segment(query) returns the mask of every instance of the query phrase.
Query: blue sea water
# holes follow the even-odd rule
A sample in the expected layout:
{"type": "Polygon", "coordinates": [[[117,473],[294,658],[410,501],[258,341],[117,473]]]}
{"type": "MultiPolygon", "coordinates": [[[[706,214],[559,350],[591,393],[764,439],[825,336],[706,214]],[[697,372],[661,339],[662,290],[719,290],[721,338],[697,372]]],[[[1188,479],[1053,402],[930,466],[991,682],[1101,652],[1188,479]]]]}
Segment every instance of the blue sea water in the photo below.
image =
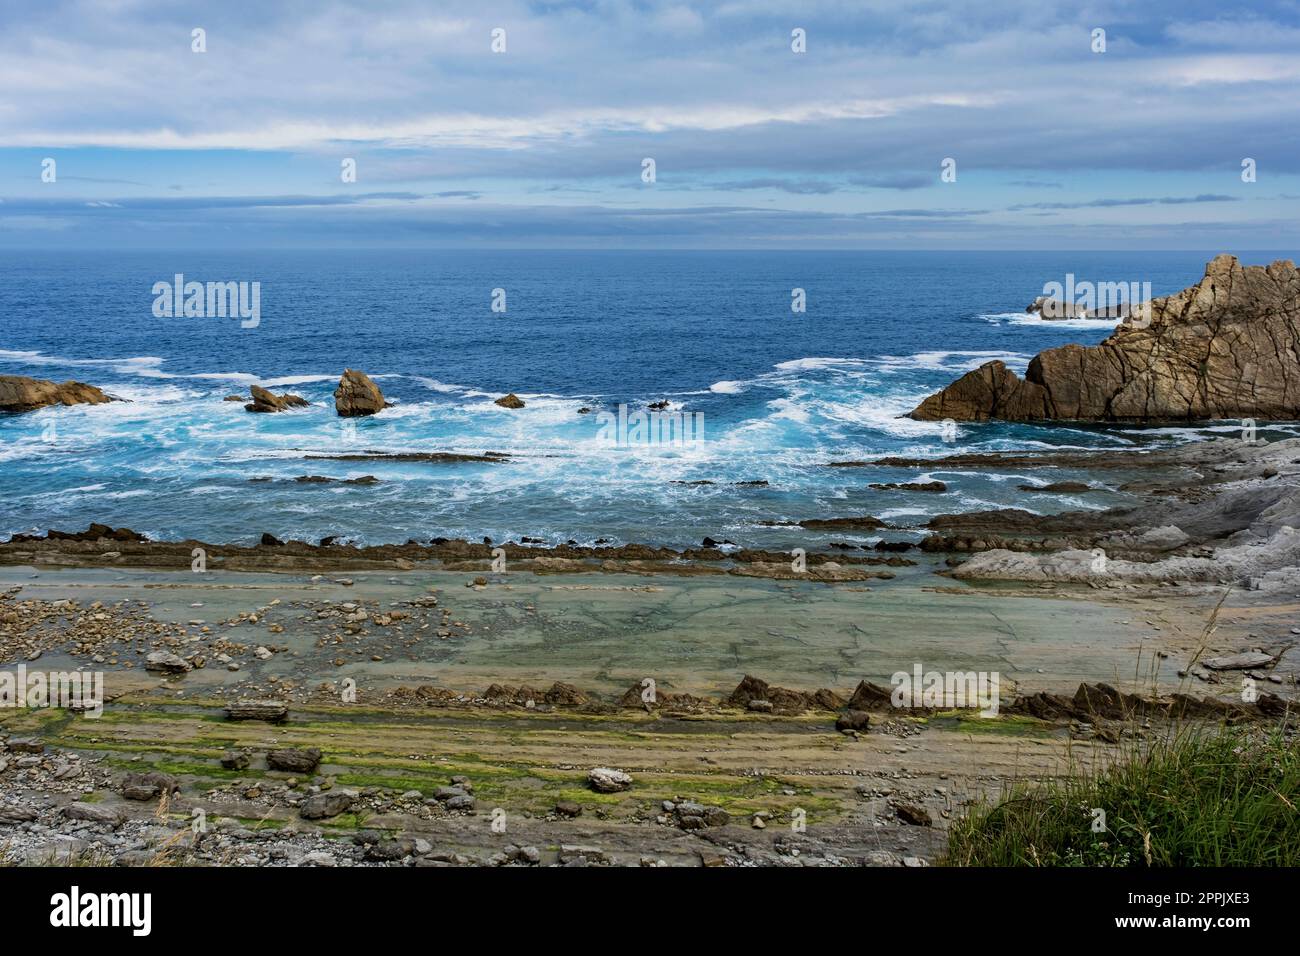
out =
{"type": "MultiPolygon", "coordinates": [[[[132,528],[156,538],[252,542],[264,531],[305,541],[340,534],[366,544],[450,536],[696,545],[705,534],[756,547],[875,540],[879,535],[812,535],[761,521],[869,514],[917,527],[933,513],[1010,506],[1041,512],[1116,504],[1119,492],[1073,497],[1018,491],[1037,476],[911,469],[827,468],[826,461],[1016,448],[1120,448],[1237,432],[1231,423],[1192,428],[965,425],[947,442],[939,425],[901,418],[920,399],[985,361],[999,357],[1019,372],[1039,350],[1068,342],[1097,343],[1113,328],[1106,321],[1042,322],[1023,311],[1049,281],[1149,282],[1157,297],[1194,284],[1215,252],[1100,253],[363,251],[204,253],[159,251],[147,253],[76,252],[13,254],[0,263],[0,373],[87,381],[130,401],[0,416],[0,533],[83,528],[92,520],[132,528]],[[261,324],[247,329],[231,318],[154,317],[152,286],[178,273],[188,280],[261,282],[261,324]],[[604,440],[596,413],[626,403],[633,412],[659,399],[704,418],[704,441],[681,447],[617,447],[604,440]],[[331,392],[348,366],[370,373],[395,405],[349,431],[333,411],[331,392]],[[305,455],[364,451],[509,452],[515,460],[501,464],[306,460],[305,455]],[[222,398],[254,383],[300,394],[314,404],[304,411],[257,416],[222,398]],[[868,483],[942,478],[951,490],[943,495],[871,490],[868,483]],[[290,479],[305,474],[379,477],[378,485],[298,484],[290,479]],[[526,408],[511,412],[492,403],[509,391],[525,399],[526,408]],[[791,312],[793,288],[806,289],[807,312],[791,312]],[[505,289],[506,312],[491,311],[493,289],[505,289]]],[[[1291,251],[1241,254],[1246,263],[1292,257],[1291,251]]]]}

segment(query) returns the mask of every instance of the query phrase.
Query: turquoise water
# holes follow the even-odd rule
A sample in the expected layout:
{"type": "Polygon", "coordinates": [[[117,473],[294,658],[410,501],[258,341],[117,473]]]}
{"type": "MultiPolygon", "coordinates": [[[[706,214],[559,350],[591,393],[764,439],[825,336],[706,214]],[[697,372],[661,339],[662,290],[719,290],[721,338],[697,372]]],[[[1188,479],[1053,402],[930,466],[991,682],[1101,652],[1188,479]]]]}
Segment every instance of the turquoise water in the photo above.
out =
{"type": "MultiPolygon", "coordinates": [[[[1049,280],[1149,281],[1158,296],[1199,280],[1210,251],[1197,253],[499,253],[79,253],[12,255],[0,268],[0,373],[87,381],[130,401],[0,417],[0,533],[80,528],[92,521],[128,526],[154,537],[250,542],[264,532],[307,540],[341,534],[367,544],[436,536],[697,544],[705,534],[756,547],[875,541],[880,535],[825,535],[760,525],[760,521],[868,514],[913,528],[935,513],[1012,505],[1038,511],[1101,507],[1124,500],[1118,492],[1061,497],[1020,491],[1042,476],[824,467],[827,461],[1013,448],[1127,447],[1238,432],[1230,422],[1203,428],[1103,428],[964,425],[946,442],[939,425],[900,418],[926,395],[984,361],[999,357],[1020,372],[1036,351],[1068,342],[1097,343],[1111,331],[1106,322],[1045,323],[1022,312],[1049,280]],[[230,318],[155,318],[151,287],[178,272],[193,280],[261,282],[261,322],[251,329],[230,318]],[[616,446],[601,429],[600,412],[664,401],[703,420],[703,440],[684,445],[616,446]],[[331,394],[345,366],[369,372],[395,406],[349,430],[333,411],[331,394]],[[500,464],[306,460],[307,455],[370,451],[508,452],[514,460],[500,464]],[[304,395],[311,409],[278,415],[252,415],[222,398],[256,383],[304,395]],[[949,483],[947,495],[875,491],[868,483],[932,478],[949,483]],[[290,479],[302,474],[379,477],[376,485],[298,484],[290,479]],[[508,391],[522,396],[528,407],[510,412],[492,403],[508,391]],[[793,288],[806,290],[807,312],[791,313],[793,288]],[[505,289],[506,312],[491,311],[493,289],[505,289]]],[[[1241,254],[1250,263],[1294,255],[1280,252],[1241,254]]]]}

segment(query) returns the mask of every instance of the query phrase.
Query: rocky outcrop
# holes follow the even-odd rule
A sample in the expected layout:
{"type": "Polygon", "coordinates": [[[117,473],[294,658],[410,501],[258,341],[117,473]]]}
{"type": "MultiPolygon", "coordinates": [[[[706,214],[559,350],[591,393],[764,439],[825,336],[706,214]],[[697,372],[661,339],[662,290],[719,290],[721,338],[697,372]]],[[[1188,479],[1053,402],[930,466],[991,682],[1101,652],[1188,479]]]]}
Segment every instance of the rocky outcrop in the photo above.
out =
{"type": "Polygon", "coordinates": [[[321,762],[322,752],[316,747],[302,749],[288,748],[269,751],[267,755],[267,765],[269,769],[300,774],[313,774],[321,762]]]}
{"type": "Polygon", "coordinates": [[[1029,364],[1023,381],[1000,361],[988,362],[922,402],[909,416],[918,420],[1005,421],[1068,420],[1148,422],[1248,418],[1263,420],[1300,420],[1300,273],[1289,259],[1266,266],[1241,266],[1235,257],[1221,254],[1208,264],[1201,282],[1177,294],[1152,300],[1147,309],[1134,310],[1109,338],[1093,348],[1072,344],[1040,352],[1029,364]]]}
{"type": "Polygon", "coordinates": [[[593,768],[588,775],[588,782],[592,789],[600,793],[612,793],[624,791],[630,789],[633,783],[633,778],[628,774],[619,770],[608,768],[593,768]]]}
{"type": "Polygon", "coordinates": [[[287,393],[277,396],[261,386],[253,385],[250,389],[252,401],[244,406],[248,412],[259,413],[270,413],[286,411],[291,408],[304,407],[309,406],[309,402],[299,396],[287,393]]]}
{"type": "Polygon", "coordinates": [[[372,415],[389,406],[378,386],[363,372],[351,369],[346,369],[334,394],[337,414],[344,417],[352,417],[372,415]]]}
{"type": "MultiPolygon", "coordinates": [[[[125,527],[116,529],[100,523],[92,522],[84,532],[66,532],[50,529],[45,536],[47,540],[58,540],[80,542],[94,542],[103,539],[120,542],[130,542],[141,543],[150,540],[144,535],[125,527]]],[[[16,535],[13,540],[18,540],[24,537],[16,535]]],[[[26,540],[40,540],[33,537],[27,537],[26,540]]]]}
{"type": "Polygon", "coordinates": [[[509,409],[520,409],[525,407],[525,403],[513,393],[511,393],[495,400],[493,404],[509,409]]]}
{"type": "Polygon", "coordinates": [[[845,700],[829,689],[820,689],[811,694],[770,685],[765,681],[746,674],[724,703],[728,706],[743,708],[748,710],[781,715],[799,714],[807,710],[819,710],[835,711],[845,706],[845,700]],[[769,706],[754,706],[764,704],[769,706]]]}
{"type": "Polygon", "coordinates": [[[934,480],[926,482],[909,482],[899,483],[895,482],[883,483],[870,483],[869,488],[876,490],[896,490],[941,493],[947,491],[947,485],[942,481],[934,480]]]}
{"type": "Polygon", "coordinates": [[[180,788],[177,782],[171,775],[156,771],[130,773],[124,778],[121,785],[122,795],[127,799],[139,801],[152,800],[164,794],[170,794],[180,788]]]}
{"type": "Polygon", "coordinates": [[[279,723],[287,719],[288,715],[288,707],[284,702],[272,700],[233,701],[225,706],[225,713],[228,720],[237,721],[252,720],[279,723]]]}
{"type": "Polygon", "coordinates": [[[1084,306],[1045,296],[1039,296],[1024,310],[1029,314],[1037,314],[1044,320],[1087,319],[1122,319],[1130,313],[1130,306],[1126,303],[1120,303],[1090,310],[1084,306]]]}
{"type": "Polygon", "coordinates": [[[74,381],[59,383],[20,376],[0,375],[0,412],[20,413],[53,405],[104,404],[115,400],[94,386],[74,381]]]}
{"type": "Polygon", "coordinates": [[[349,792],[332,790],[312,795],[304,800],[300,806],[300,816],[305,819],[314,820],[333,818],[350,809],[355,801],[355,796],[349,792]]]}

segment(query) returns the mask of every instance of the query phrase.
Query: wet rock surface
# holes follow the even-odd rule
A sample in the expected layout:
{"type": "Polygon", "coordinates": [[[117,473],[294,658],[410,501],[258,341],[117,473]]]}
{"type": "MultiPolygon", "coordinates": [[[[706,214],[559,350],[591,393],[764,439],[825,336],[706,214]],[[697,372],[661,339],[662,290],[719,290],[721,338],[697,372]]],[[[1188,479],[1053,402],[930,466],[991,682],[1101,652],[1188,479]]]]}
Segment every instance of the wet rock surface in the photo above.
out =
{"type": "Polygon", "coordinates": [[[244,406],[247,411],[253,413],[275,413],[301,407],[307,407],[311,404],[300,396],[287,393],[278,396],[261,386],[253,385],[250,389],[252,400],[244,406]]]}
{"type": "Polygon", "coordinates": [[[389,405],[378,385],[362,371],[346,369],[334,394],[336,411],[339,416],[348,417],[369,416],[377,413],[389,405]]]}
{"type": "Polygon", "coordinates": [[[53,405],[103,404],[116,400],[94,386],[74,381],[60,383],[21,376],[0,375],[0,412],[22,413],[53,405]]]}

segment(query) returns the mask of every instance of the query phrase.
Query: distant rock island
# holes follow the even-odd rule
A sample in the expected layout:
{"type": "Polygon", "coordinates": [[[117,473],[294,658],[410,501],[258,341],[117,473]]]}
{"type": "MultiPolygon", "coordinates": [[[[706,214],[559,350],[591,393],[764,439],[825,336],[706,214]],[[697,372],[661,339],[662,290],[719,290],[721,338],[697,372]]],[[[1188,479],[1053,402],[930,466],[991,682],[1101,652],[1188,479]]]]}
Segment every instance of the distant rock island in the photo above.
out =
{"type": "Polygon", "coordinates": [[[1300,274],[1292,260],[1278,260],[1267,266],[1242,266],[1234,255],[1218,255],[1207,266],[1202,281],[1176,294],[1151,300],[1149,310],[1135,309],[1104,342],[1092,347],[1071,344],[1042,351],[1030,362],[1023,380],[1000,361],[987,362],[920,403],[908,416],[917,420],[1014,421],[1068,420],[1150,422],[1248,418],[1263,420],[1300,420],[1300,274]]]}
{"type": "Polygon", "coordinates": [[[1130,303],[1122,302],[1089,309],[1083,305],[1046,296],[1039,296],[1024,310],[1029,314],[1036,314],[1041,318],[1048,321],[1078,319],[1122,319],[1128,316],[1131,308],[1130,303]]]}

